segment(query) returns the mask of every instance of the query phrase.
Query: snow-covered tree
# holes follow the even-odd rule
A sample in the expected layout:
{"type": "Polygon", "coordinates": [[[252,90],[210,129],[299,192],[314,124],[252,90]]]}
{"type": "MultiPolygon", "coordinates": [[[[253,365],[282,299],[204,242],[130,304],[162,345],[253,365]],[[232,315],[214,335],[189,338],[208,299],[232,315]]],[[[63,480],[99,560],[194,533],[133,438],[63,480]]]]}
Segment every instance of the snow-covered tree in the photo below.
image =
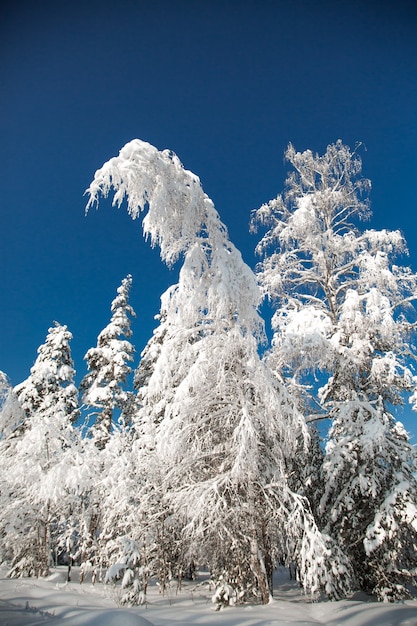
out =
{"type": "Polygon", "coordinates": [[[50,328],[45,342],[38,350],[38,356],[27,379],[16,387],[14,391],[19,401],[23,416],[22,426],[0,441],[2,457],[2,473],[1,486],[2,512],[0,517],[1,529],[6,555],[12,555],[11,575],[28,574],[44,575],[48,571],[52,546],[52,535],[57,532],[60,520],[68,519],[68,504],[77,482],[75,435],[73,425],[79,416],[78,393],[74,381],[75,374],[70,349],[71,334],[66,327],[55,323],[55,327],[50,328]]]}
{"type": "MultiPolygon", "coordinates": [[[[9,506],[13,493],[9,486],[9,471],[13,471],[12,465],[15,458],[15,453],[18,442],[22,435],[24,422],[24,417],[23,412],[16,394],[6,374],[0,371],[0,457],[2,460],[2,471],[0,474],[0,510],[3,512],[9,506]]],[[[9,544],[5,535],[1,532],[0,537],[0,562],[10,562],[13,557],[13,546],[9,544]]],[[[4,526],[3,516],[0,515],[0,533],[4,526]]]]}
{"type": "Polygon", "coordinates": [[[24,422],[22,409],[19,402],[16,394],[6,374],[0,371],[0,439],[9,438],[13,433],[16,437],[24,422]]]}
{"type": "Polygon", "coordinates": [[[380,600],[395,600],[408,595],[408,586],[416,583],[417,551],[417,489],[415,473],[417,468],[416,449],[410,444],[403,426],[384,406],[382,399],[377,404],[357,398],[340,404],[330,432],[323,469],[324,493],[320,505],[321,516],[327,520],[326,529],[350,556],[360,588],[375,593],[380,600]]]}
{"type": "Polygon", "coordinates": [[[94,570],[105,567],[113,562],[119,551],[121,538],[132,535],[132,527],[136,527],[136,520],[140,515],[140,504],[136,497],[138,490],[136,466],[132,453],[133,432],[122,424],[115,424],[106,446],[101,450],[97,450],[93,440],[85,440],[85,448],[88,453],[93,455],[94,461],[90,469],[89,489],[85,492],[82,504],[81,559],[83,563],[90,563],[94,570]]]}
{"type": "Polygon", "coordinates": [[[287,460],[287,473],[292,490],[306,498],[310,504],[310,508],[319,526],[324,526],[320,522],[319,506],[324,491],[324,487],[321,475],[324,457],[323,441],[318,429],[314,423],[308,425],[307,429],[308,435],[307,441],[300,437],[299,444],[295,454],[287,460]]]}
{"type": "Polygon", "coordinates": [[[178,283],[164,294],[161,310],[161,327],[144,353],[147,363],[135,377],[147,387],[140,394],[142,405],[134,425],[137,432],[146,431],[149,453],[163,462],[165,495],[161,504],[171,521],[173,517],[183,530],[183,545],[189,556],[196,552],[206,560],[210,557],[213,573],[224,576],[243,593],[259,593],[264,603],[269,599],[268,577],[279,547],[297,555],[305,587],[315,590],[325,585],[328,592],[337,595],[339,582],[346,570],[338,558],[331,568],[332,553],[325,539],[318,531],[305,500],[290,490],[285,472],[285,459],[295,449],[297,437],[303,434],[303,421],[281,381],[273,378],[259,356],[257,347],[263,326],[257,309],[260,297],[255,277],[231,242],[212,202],[203,191],[198,178],[184,169],[175,154],[162,151],[136,139],[128,144],[97,172],[89,189],[90,199],[87,208],[115,188],[114,204],[119,205],[126,196],[129,214],[134,218],[147,208],[143,224],[145,236],[160,246],[162,259],[171,265],[183,254],[184,260],[178,283]]]}
{"type": "Polygon", "coordinates": [[[265,295],[278,303],[272,322],[274,333],[269,362],[272,368],[289,374],[302,383],[316,373],[322,384],[313,400],[320,406],[320,414],[332,420],[323,469],[324,493],[319,510],[327,530],[351,559],[358,582],[363,589],[374,591],[381,598],[393,598],[406,594],[405,581],[414,580],[417,563],[416,535],[417,523],[416,454],[402,426],[393,416],[393,405],[401,406],[406,396],[414,393],[416,381],[413,371],[415,356],[411,338],[417,318],[412,303],[417,299],[417,276],[408,268],[395,263],[395,257],[407,252],[401,232],[359,230],[360,219],[369,216],[368,194],[371,182],[361,176],[361,159],[340,141],[328,147],[323,157],[308,151],[299,153],[290,145],[285,156],[294,169],[287,179],[285,193],[261,207],[255,214],[255,222],[270,227],[256,248],[264,257],[260,267],[259,276],[265,295]]]}
{"type": "MultiPolygon", "coordinates": [[[[107,567],[118,534],[122,534],[127,524],[124,494],[129,490],[128,472],[122,468],[129,467],[130,436],[128,431],[135,405],[135,394],[127,388],[128,378],[132,370],[130,364],[133,360],[134,347],[129,340],[132,335],[131,320],[136,315],[129,301],[133,278],[129,275],[123,279],[111,306],[111,320],[98,336],[96,347],[88,350],[85,356],[89,371],[80,383],[83,404],[94,411],[89,417],[94,419],[83,442],[84,454],[88,460],[88,476],[79,499],[78,515],[79,523],[79,544],[78,551],[84,572],[91,567],[94,577],[102,566],[107,567]],[[116,494],[119,499],[118,505],[114,505],[116,494]]],[[[133,511],[132,490],[127,498],[133,511]]]]}
{"type": "Polygon", "coordinates": [[[110,322],[99,334],[96,347],[89,349],[85,356],[89,371],[81,382],[80,387],[83,403],[90,407],[97,409],[94,423],[91,429],[92,436],[98,448],[103,448],[109,440],[116,408],[127,419],[130,414],[132,405],[134,401],[133,394],[125,389],[127,379],[132,370],[129,364],[133,360],[134,348],[129,339],[132,335],[131,326],[131,318],[135,316],[135,312],[129,302],[129,296],[132,283],[132,278],[129,274],[122,282],[117,291],[117,295],[111,305],[112,316],[110,322]]]}

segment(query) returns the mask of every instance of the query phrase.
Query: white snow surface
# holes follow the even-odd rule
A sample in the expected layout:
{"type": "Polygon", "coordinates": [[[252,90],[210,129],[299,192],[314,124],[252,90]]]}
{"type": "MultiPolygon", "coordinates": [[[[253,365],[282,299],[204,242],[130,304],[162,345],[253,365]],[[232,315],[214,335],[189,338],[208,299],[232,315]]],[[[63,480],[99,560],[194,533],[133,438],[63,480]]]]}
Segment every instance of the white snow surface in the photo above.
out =
{"type": "Polygon", "coordinates": [[[175,581],[164,597],[155,586],[149,589],[146,606],[127,608],[118,608],[119,586],[97,584],[93,585],[89,580],[80,585],[78,581],[78,568],[72,568],[72,582],[66,583],[66,567],[57,567],[47,579],[24,578],[10,579],[6,577],[7,569],[0,567],[0,625],[5,626],[132,626],[271,626],[285,625],[310,626],[316,625],[337,626],[417,626],[417,599],[391,604],[378,603],[363,595],[355,595],[351,599],[335,602],[312,602],[303,595],[295,582],[289,580],[288,571],[283,568],[278,572],[273,600],[267,606],[243,605],[224,608],[217,612],[211,600],[213,594],[202,578],[194,582],[186,582],[181,591],[177,593],[175,581]]]}

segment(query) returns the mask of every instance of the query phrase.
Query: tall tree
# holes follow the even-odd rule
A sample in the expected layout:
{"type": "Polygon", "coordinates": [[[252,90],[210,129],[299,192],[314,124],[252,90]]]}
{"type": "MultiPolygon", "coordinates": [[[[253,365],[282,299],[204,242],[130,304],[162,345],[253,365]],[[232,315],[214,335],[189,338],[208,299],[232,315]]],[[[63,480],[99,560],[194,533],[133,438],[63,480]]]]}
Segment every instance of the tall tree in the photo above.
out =
{"type": "Polygon", "coordinates": [[[414,393],[416,379],[412,370],[415,354],[411,341],[417,318],[412,303],[417,297],[417,276],[409,268],[394,263],[395,257],[406,252],[405,241],[399,232],[359,230],[359,220],[370,215],[368,197],[370,182],[361,176],[361,159],[339,140],[328,147],[323,157],[308,151],[298,152],[290,145],[285,156],[294,169],[286,180],[286,192],[258,209],[254,221],[270,227],[256,248],[264,257],[260,267],[259,276],[265,295],[279,302],[272,321],[274,333],[269,361],[272,367],[290,374],[302,383],[318,371],[322,384],[313,400],[321,407],[321,414],[332,420],[323,468],[324,494],[319,508],[327,530],[350,557],[361,588],[375,592],[383,600],[406,594],[406,580],[413,581],[417,563],[416,454],[401,424],[394,418],[393,407],[402,405],[406,396],[414,393]]]}
{"type": "Polygon", "coordinates": [[[2,460],[2,471],[0,474],[0,510],[3,512],[0,516],[0,562],[10,563],[13,558],[13,544],[8,543],[8,537],[4,530],[7,526],[8,522],[7,517],[3,514],[8,508],[14,495],[14,491],[11,485],[13,466],[16,456],[16,447],[24,431],[24,427],[25,421],[23,412],[16,394],[6,374],[0,371],[0,457],[2,460]]]}
{"type": "Polygon", "coordinates": [[[133,276],[129,275],[123,279],[111,304],[111,318],[109,323],[98,335],[96,347],[89,349],[85,356],[89,370],[80,383],[80,390],[83,403],[90,410],[89,421],[94,417],[83,442],[84,456],[90,460],[87,464],[88,472],[80,498],[77,513],[80,527],[78,552],[82,563],[83,573],[92,566],[95,577],[101,568],[109,564],[109,557],[114,549],[114,538],[117,533],[123,533],[124,515],[124,494],[127,487],[127,473],[121,473],[121,468],[128,466],[129,442],[128,430],[135,404],[135,395],[127,386],[135,349],[130,340],[132,335],[131,322],[136,313],[129,302],[133,276]],[[114,507],[114,495],[118,491],[119,505],[114,507]]]}
{"type": "Polygon", "coordinates": [[[6,374],[0,371],[0,440],[10,437],[12,434],[15,438],[23,425],[23,412],[15,392],[6,374]]]}
{"type": "Polygon", "coordinates": [[[23,427],[18,427],[18,438],[13,442],[15,431],[1,441],[3,469],[1,490],[2,500],[1,528],[5,541],[7,554],[12,554],[12,575],[25,574],[45,575],[48,571],[52,546],[51,532],[58,528],[60,519],[67,516],[66,505],[73,486],[74,475],[68,471],[71,466],[74,472],[75,434],[73,426],[79,415],[78,394],[74,381],[75,374],[70,349],[71,334],[66,327],[55,323],[55,327],[50,328],[45,342],[38,350],[38,356],[27,379],[14,389],[23,414],[23,427]]]}
{"type": "Polygon", "coordinates": [[[80,383],[83,404],[98,409],[95,421],[91,430],[93,438],[98,448],[103,448],[109,440],[116,408],[126,417],[133,402],[133,393],[124,389],[131,370],[129,362],[133,361],[134,348],[129,339],[132,335],[131,326],[131,318],[135,316],[135,312],[129,302],[129,296],[133,278],[129,274],[122,282],[117,291],[117,295],[111,305],[112,316],[110,322],[99,334],[96,347],[89,349],[85,356],[89,371],[80,383]]]}
{"type": "MultiPolygon", "coordinates": [[[[241,591],[260,593],[263,603],[269,600],[268,573],[278,543],[289,545],[299,555],[301,570],[306,587],[315,589],[327,584],[327,591],[337,594],[339,584],[325,560],[330,554],[306,506],[306,501],[292,492],[287,483],[283,460],[295,446],[296,434],[302,434],[303,422],[281,382],[273,379],[259,357],[257,349],[263,326],[257,310],[260,296],[255,277],[231,242],[212,202],[203,191],[198,178],[184,169],[176,155],[168,151],[159,152],[149,144],[136,140],[128,144],[97,172],[89,190],[90,200],[86,208],[115,187],[114,203],[120,204],[126,196],[129,214],[135,219],[146,207],[148,211],[143,221],[144,234],[161,247],[161,256],[169,265],[185,255],[178,284],[167,291],[163,298],[161,319],[163,328],[153,340],[154,354],[143,371],[147,389],[141,394],[143,406],[138,417],[138,431],[145,420],[154,425],[153,455],[165,462],[165,505],[170,516],[174,515],[184,530],[183,538],[190,553],[199,549],[206,559],[211,554],[215,573],[223,572],[241,591]]],[[[335,567],[340,577],[344,565],[338,562],[335,567]]],[[[152,355],[151,344],[146,357],[152,355]]]]}

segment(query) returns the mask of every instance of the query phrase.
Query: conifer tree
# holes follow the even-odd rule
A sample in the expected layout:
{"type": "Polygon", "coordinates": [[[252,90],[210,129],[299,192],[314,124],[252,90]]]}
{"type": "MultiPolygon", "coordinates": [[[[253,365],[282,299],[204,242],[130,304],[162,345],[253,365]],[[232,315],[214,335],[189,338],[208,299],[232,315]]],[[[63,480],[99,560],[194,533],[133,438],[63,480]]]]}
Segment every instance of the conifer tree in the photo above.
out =
{"type": "Polygon", "coordinates": [[[44,575],[48,572],[53,541],[57,542],[59,538],[51,535],[59,526],[60,519],[67,517],[66,506],[70,497],[76,470],[74,466],[75,440],[74,424],[79,415],[78,393],[74,383],[75,374],[70,349],[71,332],[56,322],[54,327],[50,328],[45,342],[38,350],[38,356],[27,379],[14,389],[22,411],[21,425],[1,442],[3,466],[1,490],[2,504],[1,529],[7,555],[12,557],[10,575],[44,575]]]}
{"type": "Polygon", "coordinates": [[[0,562],[10,563],[13,558],[13,544],[8,543],[8,538],[4,529],[7,528],[8,521],[4,514],[8,509],[14,496],[14,491],[11,485],[11,477],[8,472],[13,472],[13,464],[16,458],[16,448],[19,441],[22,436],[24,428],[24,417],[23,412],[16,394],[6,374],[0,371],[0,457],[2,460],[2,470],[0,473],[0,509],[2,513],[0,516],[0,562]]]}
{"type": "Polygon", "coordinates": [[[23,412],[15,392],[6,374],[0,371],[0,440],[11,437],[17,437],[23,426],[23,412]]]}
{"type": "Polygon", "coordinates": [[[100,577],[100,570],[109,564],[109,559],[114,549],[115,537],[124,530],[125,503],[124,494],[129,485],[127,473],[120,472],[128,464],[130,441],[129,428],[135,404],[135,394],[126,388],[135,349],[130,340],[132,335],[131,320],[136,315],[129,301],[133,277],[129,275],[123,279],[111,304],[111,318],[109,324],[98,334],[97,346],[88,350],[85,356],[89,370],[80,383],[80,391],[83,403],[91,412],[88,419],[94,418],[83,441],[84,456],[88,459],[88,474],[85,478],[83,491],[80,495],[77,513],[79,527],[79,542],[78,551],[82,565],[82,580],[87,572],[91,568],[93,578],[100,577]],[[115,501],[116,492],[119,499],[115,501]]]}
{"type": "Polygon", "coordinates": [[[100,449],[104,448],[110,437],[115,411],[119,410],[126,417],[130,412],[130,408],[133,401],[133,393],[124,389],[131,370],[129,362],[133,361],[134,348],[129,340],[132,334],[131,327],[131,318],[135,316],[135,312],[129,302],[129,296],[132,283],[132,278],[129,274],[122,282],[117,291],[117,295],[111,305],[112,316],[110,322],[99,334],[96,347],[89,349],[85,356],[89,371],[81,382],[80,387],[83,403],[90,407],[97,409],[96,416],[91,432],[96,445],[100,449]]]}

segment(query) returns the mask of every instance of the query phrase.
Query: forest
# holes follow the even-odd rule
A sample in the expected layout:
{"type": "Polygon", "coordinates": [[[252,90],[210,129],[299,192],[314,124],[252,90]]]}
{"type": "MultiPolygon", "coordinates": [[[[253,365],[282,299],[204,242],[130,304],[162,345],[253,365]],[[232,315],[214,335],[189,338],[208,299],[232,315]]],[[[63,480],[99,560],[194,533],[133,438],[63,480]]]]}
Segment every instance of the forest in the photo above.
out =
{"type": "Polygon", "coordinates": [[[282,192],[251,214],[250,228],[258,235],[256,268],[250,268],[230,240],[227,229],[196,175],[185,169],[176,154],[133,139],[96,172],[88,190],[87,211],[111,194],[114,206],[125,206],[132,220],[143,216],[143,234],[168,266],[181,262],[178,281],[163,294],[154,332],[140,355],[137,367],[131,326],[136,314],[129,300],[133,277],[124,276],[109,308],[109,322],[85,354],[88,371],[77,387],[71,349],[72,332],[58,321],[49,330],[26,380],[13,387],[5,373],[0,373],[0,563],[7,564],[9,576],[47,576],[52,563],[78,565],[82,576],[105,582],[120,579],[126,605],[143,604],[149,583],[157,581],[162,593],[171,580],[193,579],[203,565],[209,571],[218,604],[268,603],[273,593],[273,574],[278,565],[291,567],[306,594],[340,600],[359,589],[384,602],[415,596],[417,581],[417,454],[399,417],[407,404],[417,411],[416,331],[417,274],[403,263],[408,251],[402,232],[364,228],[370,217],[370,181],[362,176],[361,145],[352,150],[338,140],[323,153],[297,152],[290,143],[284,157],[290,169],[282,192]],[[262,310],[271,310],[270,333],[262,310]]]}

